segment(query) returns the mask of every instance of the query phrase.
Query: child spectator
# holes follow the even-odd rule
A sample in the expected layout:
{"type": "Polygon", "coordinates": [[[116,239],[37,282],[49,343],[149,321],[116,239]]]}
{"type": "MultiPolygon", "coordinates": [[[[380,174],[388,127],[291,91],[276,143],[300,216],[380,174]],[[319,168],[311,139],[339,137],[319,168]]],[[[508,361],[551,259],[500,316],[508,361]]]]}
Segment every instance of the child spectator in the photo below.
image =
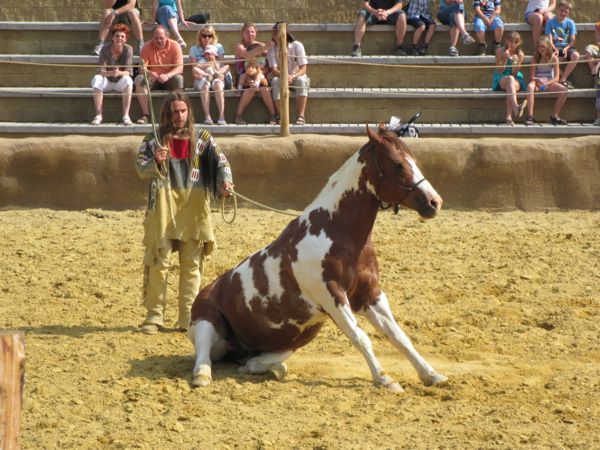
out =
{"type": "Polygon", "coordinates": [[[474,28],[479,44],[478,52],[480,56],[486,55],[487,47],[485,37],[485,31],[489,30],[494,32],[494,54],[501,44],[504,28],[503,22],[500,16],[501,10],[501,0],[473,0],[473,6],[475,14],[474,23],[474,28]]]}
{"type": "Polygon", "coordinates": [[[534,53],[537,48],[537,43],[546,23],[554,17],[553,11],[556,5],[556,0],[528,0],[528,4],[525,11],[525,22],[531,26],[532,45],[533,43],[534,53]]]}
{"type": "Polygon", "coordinates": [[[513,114],[521,116],[526,102],[519,106],[516,93],[527,88],[523,75],[520,70],[524,55],[520,48],[522,40],[518,32],[510,32],[505,40],[505,47],[500,47],[496,52],[496,67],[493,78],[492,89],[496,91],[502,90],[507,92],[506,101],[506,125],[514,126],[513,114]]]}
{"type": "Polygon", "coordinates": [[[596,76],[598,73],[600,66],[600,21],[598,21],[595,26],[595,44],[591,44],[586,46],[584,59],[587,60],[591,75],[596,76]]]}
{"type": "Polygon", "coordinates": [[[534,53],[530,72],[531,76],[531,80],[527,88],[527,106],[528,114],[525,121],[525,125],[529,126],[534,124],[533,112],[534,108],[535,92],[547,92],[558,93],[553,112],[550,118],[550,122],[554,125],[566,125],[567,121],[559,117],[559,113],[567,98],[568,89],[558,82],[559,78],[559,65],[558,58],[554,53],[551,39],[547,36],[541,36],[538,42],[537,48],[534,53]]]}
{"type": "Polygon", "coordinates": [[[449,25],[450,42],[449,53],[450,56],[460,56],[456,46],[460,35],[463,45],[470,45],[476,41],[467,33],[465,26],[465,17],[463,0],[440,0],[438,13],[437,17],[440,22],[445,25],[449,25]]]}
{"type": "Polygon", "coordinates": [[[358,57],[362,55],[361,48],[361,43],[365,33],[367,25],[380,24],[395,25],[396,45],[396,56],[406,56],[407,54],[403,47],[403,42],[407,26],[406,16],[402,8],[402,0],[368,0],[362,2],[362,7],[358,12],[354,33],[354,42],[351,52],[351,56],[358,57]]]}
{"type": "Polygon", "coordinates": [[[560,0],[558,7],[557,16],[548,21],[546,25],[545,34],[550,36],[554,46],[558,53],[559,61],[565,60],[569,62],[560,75],[559,82],[564,85],[569,89],[574,89],[573,83],[568,78],[575,68],[580,56],[575,47],[575,40],[577,32],[575,22],[568,17],[573,5],[567,0],[560,0]]]}
{"type": "Polygon", "coordinates": [[[201,102],[205,118],[204,124],[208,125],[212,125],[213,121],[210,114],[210,91],[214,92],[216,102],[219,114],[218,125],[226,125],[224,114],[224,86],[225,75],[229,70],[229,65],[222,65],[218,59],[218,51],[216,46],[212,45],[206,45],[203,56],[195,61],[196,64],[192,67],[192,73],[195,80],[193,86],[195,90],[200,91],[201,102]]]}
{"type": "Polygon", "coordinates": [[[436,26],[431,14],[429,4],[429,0],[411,0],[408,7],[407,14],[407,23],[414,27],[414,32],[410,54],[414,56],[424,56],[427,54],[428,46],[435,32],[436,26]],[[423,34],[425,32],[423,42],[419,44],[420,39],[423,34]]]}

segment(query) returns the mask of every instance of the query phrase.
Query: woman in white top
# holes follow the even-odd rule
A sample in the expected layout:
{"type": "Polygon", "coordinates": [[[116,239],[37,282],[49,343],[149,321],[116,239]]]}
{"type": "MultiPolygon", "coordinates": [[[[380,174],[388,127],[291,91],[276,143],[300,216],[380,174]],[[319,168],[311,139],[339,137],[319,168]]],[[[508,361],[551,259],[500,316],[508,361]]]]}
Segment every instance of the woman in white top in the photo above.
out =
{"type": "Polygon", "coordinates": [[[525,22],[533,27],[531,32],[533,44],[533,48],[536,49],[539,38],[542,33],[542,29],[546,22],[554,17],[553,11],[556,6],[556,0],[528,0],[528,4],[525,11],[525,22]]]}

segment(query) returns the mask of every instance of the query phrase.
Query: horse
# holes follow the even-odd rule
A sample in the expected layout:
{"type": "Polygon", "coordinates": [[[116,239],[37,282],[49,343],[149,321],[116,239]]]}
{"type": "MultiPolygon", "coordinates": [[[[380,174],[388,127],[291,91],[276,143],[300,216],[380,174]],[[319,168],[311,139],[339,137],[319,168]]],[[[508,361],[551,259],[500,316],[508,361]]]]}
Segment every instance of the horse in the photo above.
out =
{"type": "Polygon", "coordinates": [[[417,351],[393,317],[387,297],[379,285],[378,265],[372,241],[372,231],[378,211],[383,207],[400,205],[415,210],[422,218],[433,218],[442,207],[442,199],[422,174],[406,144],[392,131],[380,123],[377,132],[367,127],[368,142],[347,160],[300,216],[289,223],[276,240],[247,258],[200,291],[193,304],[188,335],[195,347],[196,355],[192,385],[196,387],[209,385],[212,380],[212,362],[225,358],[246,362],[240,369],[241,373],[262,374],[269,373],[280,381],[288,373],[285,361],[298,349],[315,338],[325,321],[330,318],[362,354],[370,369],[374,385],[399,393],[404,389],[385,372],[374,354],[368,335],[358,326],[355,314],[365,316],[377,330],[384,333],[395,347],[405,355],[417,371],[421,381],[428,386],[444,382],[448,379],[434,370],[417,351]]]}

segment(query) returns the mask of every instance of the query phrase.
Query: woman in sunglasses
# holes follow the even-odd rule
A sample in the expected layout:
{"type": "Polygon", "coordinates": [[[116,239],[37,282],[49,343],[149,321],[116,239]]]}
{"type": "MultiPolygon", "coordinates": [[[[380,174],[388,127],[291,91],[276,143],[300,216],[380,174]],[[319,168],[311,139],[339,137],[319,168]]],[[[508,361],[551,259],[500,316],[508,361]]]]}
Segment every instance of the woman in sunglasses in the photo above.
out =
{"type": "MultiPolygon", "coordinates": [[[[196,44],[190,48],[189,54],[191,62],[195,64],[201,64],[205,62],[204,55],[207,46],[214,46],[217,50],[217,58],[222,66],[225,52],[222,44],[218,43],[218,37],[216,32],[213,27],[208,24],[201,28],[197,34],[196,44]]],[[[214,83],[214,94],[219,116],[218,125],[226,125],[224,114],[224,89],[231,89],[232,85],[232,81],[231,72],[226,72],[224,82],[220,83],[214,83]]],[[[205,124],[212,124],[210,112],[210,90],[209,92],[210,83],[200,83],[198,79],[194,79],[194,89],[199,90],[203,110],[205,119],[205,124]]]]}

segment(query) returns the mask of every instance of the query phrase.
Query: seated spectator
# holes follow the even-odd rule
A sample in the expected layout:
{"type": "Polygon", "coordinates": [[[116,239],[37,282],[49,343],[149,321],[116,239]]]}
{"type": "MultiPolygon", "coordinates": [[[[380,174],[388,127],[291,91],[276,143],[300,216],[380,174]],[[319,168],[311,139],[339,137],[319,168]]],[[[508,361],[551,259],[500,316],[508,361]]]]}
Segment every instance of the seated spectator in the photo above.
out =
{"type": "Polygon", "coordinates": [[[485,36],[485,31],[489,30],[494,32],[494,54],[501,44],[504,29],[504,25],[500,16],[501,10],[501,0],[473,0],[473,6],[475,14],[474,21],[474,28],[479,44],[479,48],[478,52],[480,56],[486,55],[487,46],[485,36]]]}
{"type": "Polygon", "coordinates": [[[450,27],[449,31],[450,39],[449,56],[460,56],[456,46],[460,35],[463,45],[470,45],[476,41],[467,33],[465,26],[465,17],[463,0],[440,0],[437,18],[441,23],[450,27]]]}
{"type": "Polygon", "coordinates": [[[557,16],[548,21],[546,25],[545,34],[551,37],[554,46],[558,53],[559,61],[569,61],[560,74],[560,78],[559,82],[570,89],[574,88],[573,84],[568,78],[575,68],[579,59],[579,54],[575,47],[575,41],[577,32],[575,22],[568,17],[573,5],[567,0],[560,0],[558,7],[557,16]]]}
{"type": "Polygon", "coordinates": [[[115,23],[124,23],[130,26],[137,42],[139,52],[144,44],[142,27],[140,19],[140,11],[137,0],[104,0],[105,9],[100,23],[99,38],[99,42],[93,50],[93,54],[100,55],[100,52],[105,45],[105,41],[111,27],[115,23]]]}
{"type": "MultiPolygon", "coordinates": [[[[254,24],[250,23],[245,23],[241,28],[242,40],[235,48],[236,68],[236,74],[238,82],[246,70],[246,61],[250,60],[259,65],[261,69],[262,75],[266,76],[269,70],[265,62],[265,58],[267,54],[267,45],[256,40],[257,33],[254,24]]],[[[271,95],[269,91],[268,83],[261,82],[260,87],[256,87],[246,88],[239,92],[240,97],[235,116],[235,122],[239,125],[243,125],[247,123],[243,117],[243,112],[258,91],[271,116],[269,124],[277,124],[277,119],[275,109],[271,95]]]]}
{"type": "Polygon", "coordinates": [[[519,33],[515,32],[510,32],[505,40],[505,47],[498,48],[495,59],[496,69],[493,76],[492,89],[496,91],[501,90],[507,92],[506,101],[506,124],[511,126],[514,125],[513,115],[522,115],[525,102],[519,107],[516,92],[526,90],[527,87],[523,75],[520,70],[524,57],[520,47],[522,42],[519,33]]]}
{"type": "Polygon", "coordinates": [[[407,15],[407,23],[414,27],[413,39],[410,54],[414,56],[426,56],[429,44],[435,32],[436,24],[432,17],[429,5],[429,0],[411,0],[408,6],[407,15]],[[419,43],[425,31],[423,41],[420,45],[419,43]]]}
{"type": "Polygon", "coordinates": [[[200,58],[194,58],[195,64],[192,69],[192,73],[195,80],[193,86],[195,90],[200,91],[201,102],[205,117],[204,124],[208,125],[212,125],[213,121],[210,114],[210,91],[214,92],[219,115],[218,125],[226,125],[224,114],[224,85],[225,75],[229,70],[229,65],[222,65],[218,58],[218,51],[216,46],[208,44],[204,48],[204,55],[200,58]]]}
{"type": "MultiPolygon", "coordinates": [[[[296,98],[297,112],[296,125],[305,125],[305,111],[307,102],[308,90],[310,81],[307,75],[307,66],[308,62],[303,44],[299,41],[295,40],[292,33],[288,32],[286,37],[288,57],[287,66],[288,71],[287,74],[288,81],[292,94],[296,98]]],[[[272,40],[274,45],[269,47],[268,54],[269,65],[273,76],[272,81],[272,93],[276,110],[279,114],[280,106],[280,82],[281,76],[287,75],[281,73],[278,64],[278,57],[280,49],[278,39],[279,23],[275,23],[272,32],[272,40]]]]}
{"type": "MultiPolygon", "coordinates": [[[[225,51],[223,45],[219,42],[217,33],[212,25],[204,25],[198,32],[196,38],[196,44],[191,47],[189,54],[191,62],[195,62],[204,55],[204,47],[208,45],[214,45],[217,49],[218,55],[218,59],[223,66],[225,51]]],[[[233,85],[232,71],[228,71],[225,75],[225,83],[224,90],[232,89],[233,85]]]]}
{"type": "Polygon", "coordinates": [[[537,48],[537,43],[546,23],[554,17],[553,12],[556,6],[556,0],[528,0],[528,4],[525,11],[525,16],[524,18],[525,22],[531,26],[531,33],[534,52],[537,48]]]}
{"type": "Polygon", "coordinates": [[[181,0],[152,0],[152,14],[151,12],[152,23],[158,23],[164,27],[177,42],[178,42],[182,49],[187,46],[178,29],[178,22],[182,24],[184,27],[188,27],[190,24],[184,17],[183,9],[181,4],[181,0]]]}
{"type": "Polygon", "coordinates": [[[101,49],[99,57],[99,66],[97,70],[97,74],[93,77],[91,84],[93,89],[93,95],[96,114],[91,123],[93,125],[98,125],[102,122],[103,98],[103,92],[116,91],[122,93],[122,102],[123,112],[122,123],[125,125],[132,125],[129,115],[132,93],[133,82],[131,77],[133,72],[132,65],[133,50],[131,46],[126,43],[129,35],[129,29],[125,24],[117,23],[111,27],[111,44],[106,45],[101,49]]]}
{"type": "MultiPolygon", "coordinates": [[[[164,89],[171,91],[182,90],[184,86],[183,73],[183,58],[181,48],[175,41],[168,39],[166,29],[161,25],[157,25],[154,29],[152,35],[152,40],[144,45],[140,54],[140,63],[146,65],[148,77],[147,81],[151,90],[164,89]]],[[[135,78],[135,85],[142,114],[136,123],[140,124],[147,124],[150,116],[149,112],[148,89],[147,91],[146,81],[142,72],[135,78]]]]}
{"type": "Polygon", "coordinates": [[[550,121],[553,125],[564,125],[568,122],[559,117],[560,111],[566,100],[568,89],[558,82],[559,78],[559,63],[558,58],[554,53],[551,39],[547,36],[541,36],[538,42],[538,46],[533,56],[531,68],[531,80],[527,88],[527,106],[528,114],[526,118],[525,125],[534,125],[534,120],[533,115],[535,95],[536,92],[549,93],[558,93],[558,95],[550,121]]]}
{"type": "Polygon", "coordinates": [[[587,60],[591,75],[595,77],[598,73],[600,66],[600,20],[595,25],[595,44],[586,45],[584,59],[587,60]]]}
{"type": "Polygon", "coordinates": [[[354,33],[354,41],[351,52],[351,56],[358,57],[362,55],[361,47],[361,43],[365,33],[367,25],[382,24],[394,25],[396,38],[396,56],[406,56],[407,54],[403,47],[403,42],[407,26],[406,16],[402,8],[402,0],[370,0],[362,2],[362,7],[358,12],[354,33]]]}

